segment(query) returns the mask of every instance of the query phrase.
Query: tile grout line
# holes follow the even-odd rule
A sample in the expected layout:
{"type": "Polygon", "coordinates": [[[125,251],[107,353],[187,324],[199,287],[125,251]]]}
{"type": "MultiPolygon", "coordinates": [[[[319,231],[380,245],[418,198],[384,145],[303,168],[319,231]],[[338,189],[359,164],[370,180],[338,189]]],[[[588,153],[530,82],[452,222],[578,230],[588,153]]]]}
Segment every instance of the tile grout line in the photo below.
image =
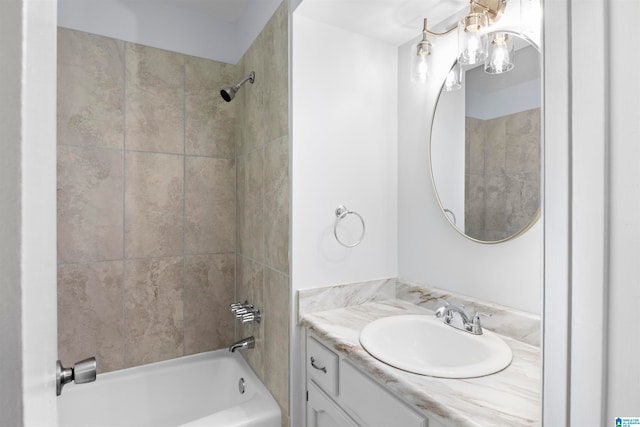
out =
{"type": "MultiPolygon", "coordinates": [[[[123,257],[104,259],[95,259],[65,262],[61,262],[57,263],[58,266],[71,265],[84,265],[96,263],[114,262],[123,260],[130,261],[141,261],[159,259],[169,259],[183,256],[183,254],[175,254],[173,255],[152,256],[144,257],[146,256],[136,257],[123,257]]],[[[184,256],[189,257],[224,255],[233,254],[236,252],[230,251],[221,251],[219,252],[196,252],[192,253],[186,252],[184,256]]]]}
{"type": "Polygon", "coordinates": [[[186,77],[187,59],[183,55],[182,80],[182,102],[183,115],[182,128],[182,145],[183,167],[183,201],[182,224],[182,311],[183,309],[182,318],[182,350],[183,356],[187,354],[186,339],[187,322],[186,299],[187,286],[186,281],[187,274],[186,273],[186,223],[186,188],[187,184],[186,163],[186,125],[187,121],[186,112],[186,77]]]}
{"type": "Polygon", "coordinates": [[[92,145],[72,144],[66,144],[62,143],[57,145],[59,146],[73,148],[94,149],[98,150],[124,152],[125,151],[129,153],[141,153],[156,154],[178,156],[190,158],[203,158],[210,159],[225,160],[229,161],[234,160],[234,157],[212,156],[205,155],[192,153],[190,154],[173,152],[165,151],[159,151],[135,149],[116,148],[112,147],[92,145]]]}
{"type": "Polygon", "coordinates": [[[123,42],[123,56],[122,60],[123,64],[122,70],[123,74],[123,86],[122,91],[123,95],[122,104],[122,119],[123,123],[122,145],[122,171],[123,175],[122,198],[122,273],[121,293],[122,303],[121,309],[122,317],[122,328],[121,332],[122,348],[122,368],[126,367],[126,332],[127,328],[126,309],[126,256],[125,252],[126,240],[126,190],[127,186],[126,173],[126,144],[127,140],[126,136],[127,122],[127,75],[126,71],[127,57],[127,42],[123,42]]]}

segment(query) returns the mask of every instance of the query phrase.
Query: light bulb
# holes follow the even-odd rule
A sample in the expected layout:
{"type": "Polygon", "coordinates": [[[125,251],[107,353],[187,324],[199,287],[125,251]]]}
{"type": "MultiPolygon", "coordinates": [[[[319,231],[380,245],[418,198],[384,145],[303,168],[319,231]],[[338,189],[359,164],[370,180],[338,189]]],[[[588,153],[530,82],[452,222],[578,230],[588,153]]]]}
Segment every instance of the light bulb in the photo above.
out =
{"type": "Polygon", "coordinates": [[[488,20],[486,15],[482,13],[471,13],[465,17],[459,22],[458,31],[458,35],[459,63],[472,65],[484,61],[486,57],[486,35],[485,30],[488,24],[488,20]]]}
{"type": "Polygon", "coordinates": [[[416,72],[419,79],[422,80],[426,78],[428,74],[428,67],[427,63],[426,56],[420,56],[419,59],[416,72]]]}
{"type": "Polygon", "coordinates": [[[514,67],[513,58],[513,44],[509,39],[508,35],[503,33],[496,33],[489,47],[489,53],[485,65],[485,71],[490,74],[498,74],[510,71],[514,67]]]}
{"type": "Polygon", "coordinates": [[[412,56],[412,81],[417,82],[425,82],[430,72],[431,44],[428,40],[422,40],[413,47],[412,52],[414,52],[412,56]]]}
{"type": "Polygon", "coordinates": [[[460,64],[456,62],[452,68],[447,75],[443,88],[444,91],[452,91],[457,90],[461,88],[461,69],[460,64]]]}
{"type": "Polygon", "coordinates": [[[471,58],[475,58],[478,53],[480,50],[480,40],[479,42],[477,31],[476,34],[469,35],[466,50],[468,52],[468,56],[471,58]]]}

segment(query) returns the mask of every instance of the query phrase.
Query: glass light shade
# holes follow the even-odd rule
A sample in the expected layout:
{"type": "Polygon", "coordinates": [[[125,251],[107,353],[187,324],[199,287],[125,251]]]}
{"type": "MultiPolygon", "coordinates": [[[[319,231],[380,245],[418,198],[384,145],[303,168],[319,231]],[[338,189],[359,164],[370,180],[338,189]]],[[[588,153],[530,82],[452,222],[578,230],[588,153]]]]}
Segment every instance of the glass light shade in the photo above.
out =
{"type": "Polygon", "coordinates": [[[488,19],[485,13],[471,13],[465,17],[459,22],[458,29],[458,45],[459,55],[458,59],[461,64],[465,64],[472,65],[480,63],[485,60],[487,52],[487,39],[485,31],[488,25],[488,19]]]}
{"type": "Polygon", "coordinates": [[[457,61],[447,75],[443,88],[444,91],[452,91],[460,89],[462,85],[462,70],[460,65],[457,61]]]}
{"type": "Polygon", "coordinates": [[[412,47],[412,62],[411,66],[412,74],[412,81],[417,82],[422,82],[426,80],[430,72],[431,64],[431,43],[427,40],[422,40],[412,47]]]}
{"type": "Polygon", "coordinates": [[[499,74],[507,72],[513,69],[514,65],[514,48],[513,41],[506,33],[495,33],[491,38],[491,42],[488,47],[488,54],[485,63],[485,72],[492,74],[499,74]]]}

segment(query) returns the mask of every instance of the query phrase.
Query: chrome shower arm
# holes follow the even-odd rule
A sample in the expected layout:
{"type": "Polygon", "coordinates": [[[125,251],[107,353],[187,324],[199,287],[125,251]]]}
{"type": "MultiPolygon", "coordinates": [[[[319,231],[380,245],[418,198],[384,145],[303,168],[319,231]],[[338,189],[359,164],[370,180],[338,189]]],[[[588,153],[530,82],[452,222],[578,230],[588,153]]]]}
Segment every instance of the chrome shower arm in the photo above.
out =
{"type": "Polygon", "coordinates": [[[234,89],[237,90],[245,83],[248,81],[252,84],[254,83],[255,79],[255,72],[253,71],[251,71],[243,80],[234,86],[234,89]]]}

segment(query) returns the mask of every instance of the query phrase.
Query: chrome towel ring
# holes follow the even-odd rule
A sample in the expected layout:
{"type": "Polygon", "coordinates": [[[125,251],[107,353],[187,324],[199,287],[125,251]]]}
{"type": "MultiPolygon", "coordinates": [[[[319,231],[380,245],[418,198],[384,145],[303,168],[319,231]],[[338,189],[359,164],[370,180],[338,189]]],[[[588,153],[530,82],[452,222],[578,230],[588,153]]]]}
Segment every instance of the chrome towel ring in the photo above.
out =
{"type": "Polygon", "coordinates": [[[349,210],[343,205],[339,205],[335,211],[336,219],[334,225],[334,235],[336,239],[339,244],[345,247],[351,248],[356,246],[360,244],[364,238],[366,229],[364,220],[360,214],[354,211],[349,210]],[[354,215],[358,217],[362,225],[362,232],[360,236],[354,243],[350,244],[345,243],[338,237],[337,228],[340,221],[344,219],[347,215],[354,215]]]}

